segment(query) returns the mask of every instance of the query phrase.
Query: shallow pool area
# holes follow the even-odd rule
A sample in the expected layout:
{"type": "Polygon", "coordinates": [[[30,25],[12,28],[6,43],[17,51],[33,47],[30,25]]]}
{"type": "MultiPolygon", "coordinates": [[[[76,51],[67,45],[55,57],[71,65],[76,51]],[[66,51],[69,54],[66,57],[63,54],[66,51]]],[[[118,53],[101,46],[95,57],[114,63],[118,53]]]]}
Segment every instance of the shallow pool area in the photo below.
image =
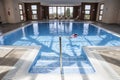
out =
{"type": "Polygon", "coordinates": [[[34,73],[45,74],[52,73],[61,74],[60,65],[60,58],[62,58],[62,73],[65,74],[94,74],[96,71],[92,65],[88,57],[83,50],[83,47],[86,46],[120,46],[120,38],[100,28],[87,23],[68,22],[51,22],[47,23],[34,23],[30,25],[19,29],[4,35],[0,37],[0,44],[3,45],[23,46],[41,46],[41,48],[39,52],[35,58],[28,72],[30,73],[34,73]],[[60,57],[59,37],[61,37],[62,41],[61,40],[62,48],[62,57],[60,57]],[[78,35],[78,37],[74,38],[70,38],[71,35],[77,33],[78,35]]]}

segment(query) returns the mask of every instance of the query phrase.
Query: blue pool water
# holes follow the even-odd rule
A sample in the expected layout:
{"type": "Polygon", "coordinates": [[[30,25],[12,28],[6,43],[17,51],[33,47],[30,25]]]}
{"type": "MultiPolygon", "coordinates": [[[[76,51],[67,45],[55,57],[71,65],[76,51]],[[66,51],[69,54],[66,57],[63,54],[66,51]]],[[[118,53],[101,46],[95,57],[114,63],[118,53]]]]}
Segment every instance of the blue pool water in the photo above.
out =
{"type": "Polygon", "coordinates": [[[60,73],[60,64],[59,37],[60,35],[62,38],[62,56],[63,72],[64,74],[69,73],[76,73],[83,74],[94,73],[95,71],[89,60],[87,56],[82,49],[83,46],[119,46],[120,44],[120,38],[101,29],[93,26],[86,23],[65,22],[50,22],[48,23],[33,23],[33,24],[26,27],[22,27],[21,29],[17,30],[3,36],[0,36],[0,44],[3,45],[7,45],[26,46],[30,46],[34,45],[41,46],[41,48],[38,54],[32,64],[29,70],[30,73],[60,73]],[[75,33],[77,33],[79,36],[76,38],[70,38],[71,35],[75,33]]]}

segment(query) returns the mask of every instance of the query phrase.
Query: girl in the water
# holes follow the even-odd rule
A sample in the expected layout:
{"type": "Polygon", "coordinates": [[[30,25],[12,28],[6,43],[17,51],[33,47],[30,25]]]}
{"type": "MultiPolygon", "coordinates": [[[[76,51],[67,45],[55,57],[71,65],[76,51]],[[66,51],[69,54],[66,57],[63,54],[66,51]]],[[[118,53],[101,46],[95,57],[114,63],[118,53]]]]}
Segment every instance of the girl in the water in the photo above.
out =
{"type": "Polygon", "coordinates": [[[78,34],[76,33],[74,34],[73,34],[69,37],[72,38],[77,38],[78,36],[78,34]]]}

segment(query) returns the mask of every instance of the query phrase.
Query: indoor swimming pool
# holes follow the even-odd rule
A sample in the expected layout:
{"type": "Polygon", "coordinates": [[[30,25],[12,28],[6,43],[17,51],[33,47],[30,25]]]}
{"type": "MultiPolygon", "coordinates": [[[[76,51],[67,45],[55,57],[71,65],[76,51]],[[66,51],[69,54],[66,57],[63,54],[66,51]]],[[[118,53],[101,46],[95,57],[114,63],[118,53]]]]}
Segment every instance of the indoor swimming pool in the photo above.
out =
{"type": "Polygon", "coordinates": [[[41,49],[40,49],[29,70],[29,73],[45,73],[43,74],[50,73],[62,74],[60,69],[62,68],[62,73],[64,74],[68,73],[69,74],[75,73],[80,74],[86,74],[95,73],[95,71],[94,67],[89,60],[89,59],[83,50],[83,46],[120,46],[120,39],[119,37],[104,30],[100,28],[87,23],[71,22],[62,22],[57,21],[53,22],[52,21],[50,22],[46,22],[34,23],[28,26],[19,28],[19,29],[13,31],[8,33],[1,36],[0,37],[0,45],[4,45],[21,46],[41,46],[41,49]],[[59,37],[61,37],[61,42],[62,56],[60,56],[60,46],[59,37]],[[77,34],[78,36],[74,38],[69,37],[74,34],[77,34]],[[62,62],[60,62],[60,59],[62,59],[62,62]],[[62,63],[62,67],[60,66],[62,63]]]}

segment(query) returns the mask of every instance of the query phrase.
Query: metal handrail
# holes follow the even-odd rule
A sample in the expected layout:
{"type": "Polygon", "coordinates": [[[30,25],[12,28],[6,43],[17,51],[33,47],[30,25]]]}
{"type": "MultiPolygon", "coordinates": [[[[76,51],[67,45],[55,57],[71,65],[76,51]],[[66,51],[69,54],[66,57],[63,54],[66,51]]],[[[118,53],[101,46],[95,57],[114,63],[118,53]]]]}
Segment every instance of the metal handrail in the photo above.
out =
{"type": "Polygon", "coordinates": [[[61,42],[62,38],[60,36],[59,39],[59,43],[60,47],[59,45],[60,49],[60,71],[62,75],[62,70],[63,72],[62,68],[63,70],[62,65],[62,46],[61,42]]]}

